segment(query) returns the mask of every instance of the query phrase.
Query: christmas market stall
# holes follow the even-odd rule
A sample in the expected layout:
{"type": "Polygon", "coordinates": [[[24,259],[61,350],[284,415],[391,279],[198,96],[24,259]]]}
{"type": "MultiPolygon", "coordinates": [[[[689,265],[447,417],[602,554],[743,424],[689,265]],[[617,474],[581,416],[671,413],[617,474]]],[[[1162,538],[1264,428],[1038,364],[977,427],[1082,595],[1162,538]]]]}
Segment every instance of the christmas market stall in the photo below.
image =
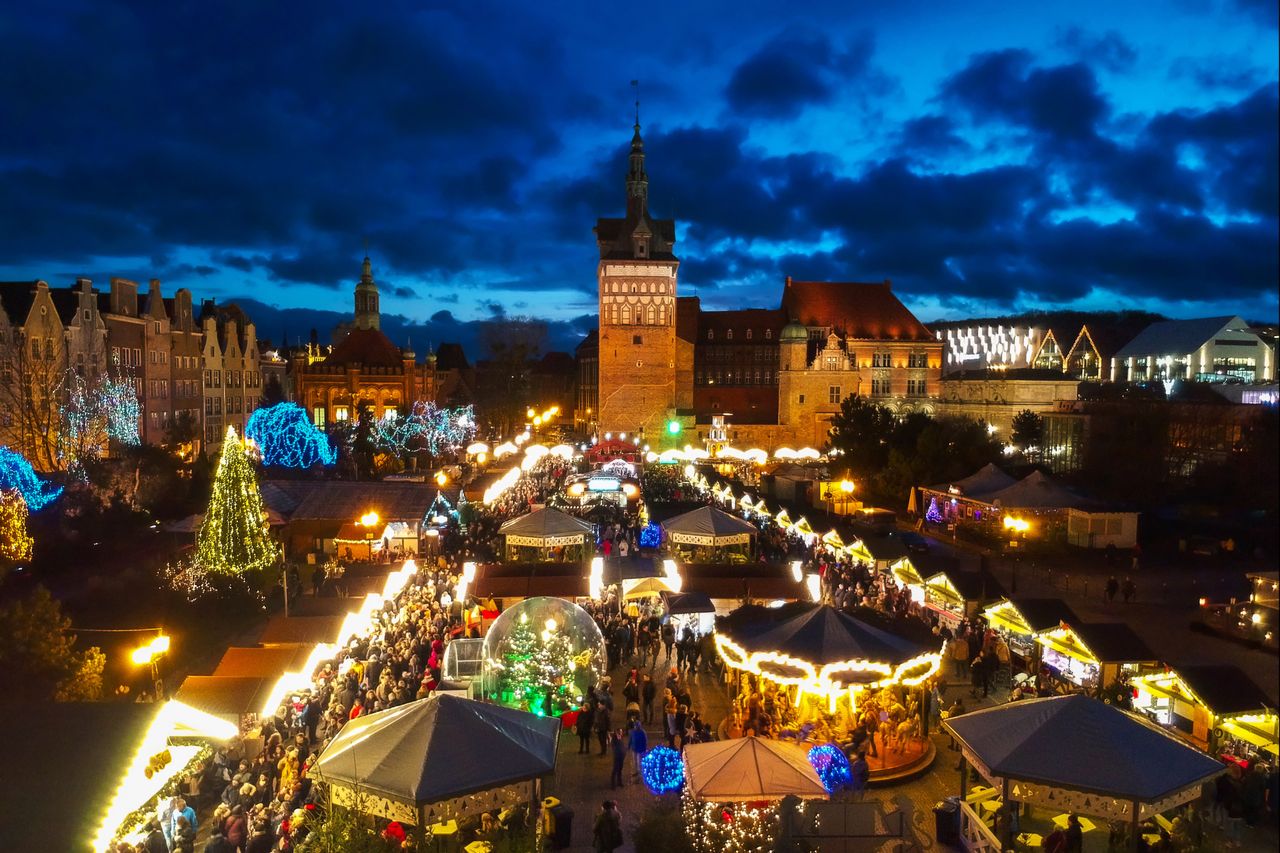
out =
{"type": "Polygon", "coordinates": [[[586,560],[595,547],[595,532],[591,524],[557,509],[543,508],[507,521],[499,529],[499,535],[504,538],[504,553],[508,561],[535,561],[570,562],[586,560]]]}
{"type": "Polygon", "coordinates": [[[1041,645],[1042,671],[1069,689],[1084,689],[1097,693],[1155,666],[1158,657],[1126,623],[1078,623],[1064,624],[1036,634],[1036,642],[1041,645]]]}
{"type": "Polygon", "coordinates": [[[745,853],[749,851],[772,850],[779,830],[779,802],[784,798],[825,799],[828,793],[803,748],[791,743],[748,736],[743,738],[689,745],[684,748],[684,777],[686,782],[683,803],[686,828],[698,853],[745,853]]]}
{"type": "Polygon", "coordinates": [[[683,561],[703,563],[732,562],[747,562],[753,554],[753,544],[759,531],[754,525],[736,516],[711,506],[705,506],[661,522],[665,539],[683,561]]]}
{"type": "Polygon", "coordinates": [[[1005,597],[981,611],[989,627],[1000,633],[1004,638],[1012,653],[1026,662],[1039,660],[1041,645],[1034,639],[1038,633],[1056,628],[1063,624],[1076,624],[1079,620],[1073,610],[1061,599],[1046,598],[1005,597]]]}
{"type": "Polygon", "coordinates": [[[460,825],[487,812],[494,814],[532,804],[540,798],[541,779],[555,770],[560,723],[518,710],[443,694],[362,716],[350,721],[323,751],[311,773],[327,787],[331,804],[391,821],[419,826],[425,834],[461,837],[460,825]]]}
{"type": "Polygon", "coordinates": [[[963,620],[976,616],[983,606],[1002,597],[1004,590],[995,578],[988,572],[981,569],[973,570],[960,569],[954,560],[948,568],[926,575],[924,584],[923,603],[926,608],[939,616],[941,623],[954,628],[963,620]]]}
{"type": "Polygon", "coordinates": [[[795,603],[774,609],[748,605],[720,620],[714,644],[732,680],[735,706],[741,713],[745,730],[820,742],[832,741],[846,745],[851,752],[866,748],[873,778],[899,773],[932,760],[934,749],[927,735],[927,715],[922,713],[925,684],[940,669],[941,643],[921,627],[917,636],[908,636],[907,625],[894,622],[876,611],[863,608],[856,617],[828,605],[795,603]]]}
{"type": "Polygon", "coordinates": [[[942,724],[960,746],[961,828],[965,849],[988,846],[1012,850],[1014,820],[997,821],[997,815],[1017,812],[1017,822],[1023,835],[1049,835],[1056,820],[1061,825],[1072,813],[1122,825],[1132,849],[1138,850],[1144,835],[1158,839],[1163,813],[1200,799],[1203,785],[1224,771],[1224,766],[1157,726],[1113,706],[1079,694],[1008,703],[951,718],[942,724]],[[986,781],[982,790],[969,788],[971,768],[986,781]]]}
{"type": "Polygon", "coordinates": [[[493,623],[484,637],[482,689],[485,698],[504,706],[528,711],[540,716],[576,715],[589,691],[606,674],[607,654],[603,636],[595,620],[586,610],[571,602],[556,597],[541,596],[526,599],[504,611],[493,623]]]}
{"type": "Polygon", "coordinates": [[[1276,709],[1263,690],[1238,668],[1230,665],[1185,665],[1137,676],[1129,682],[1134,691],[1133,708],[1203,750],[1243,767],[1253,760],[1273,762],[1280,753],[1276,709]]]}

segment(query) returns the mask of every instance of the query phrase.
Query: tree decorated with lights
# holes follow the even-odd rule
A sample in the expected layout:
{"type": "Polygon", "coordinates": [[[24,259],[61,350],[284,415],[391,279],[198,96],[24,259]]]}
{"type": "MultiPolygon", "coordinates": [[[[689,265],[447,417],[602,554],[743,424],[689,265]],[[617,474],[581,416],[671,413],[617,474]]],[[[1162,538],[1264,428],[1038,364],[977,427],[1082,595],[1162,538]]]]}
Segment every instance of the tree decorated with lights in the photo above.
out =
{"type": "Polygon", "coordinates": [[[333,465],[337,459],[337,450],[330,445],[327,435],[313,424],[302,407],[294,403],[284,402],[270,406],[257,408],[252,414],[246,426],[246,438],[256,446],[264,465],[297,468],[309,468],[314,465],[333,465]]]}
{"type": "Polygon", "coordinates": [[[40,479],[31,465],[23,455],[5,446],[0,446],[0,489],[16,491],[22,497],[29,511],[38,511],[59,496],[63,490],[61,486],[56,486],[40,479]]]}
{"type": "Polygon", "coordinates": [[[498,682],[499,702],[538,714],[557,713],[576,705],[576,696],[570,695],[575,687],[571,676],[576,664],[571,642],[564,632],[557,630],[554,620],[549,620],[540,635],[530,623],[527,614],[521,614],[521,618],[499,645],[498,652],[502,664],[498,682]]]}
{"type": "Polygon", "coordinates": [[[19,491],[5,488],[0,494],[0,566],[9,565],[31,559],[34,541],[27,531],[28,507],[19,491]]]}
{"type": "Polygon", "coordinates": [[[409,412],[403,417],[379,419],[375,425],[375,439],[378,446],[390,452],[401,453],[423,450],[434,456],[446,452],[455,452],[475,437],[476,427],[473,407],[440,408],[433,401],[416,401],[409,412]]]}
{"type": "Polygon", "coordinates": [[[197,560],[207,572],[218,575],[236,575],[264,570],[272,565],[278,557],[278,548],[271,538],[266,514],[255,473],[244,444],[238,437],[233,427],[228,426],[207,512],[197,538],[197,560]]]}

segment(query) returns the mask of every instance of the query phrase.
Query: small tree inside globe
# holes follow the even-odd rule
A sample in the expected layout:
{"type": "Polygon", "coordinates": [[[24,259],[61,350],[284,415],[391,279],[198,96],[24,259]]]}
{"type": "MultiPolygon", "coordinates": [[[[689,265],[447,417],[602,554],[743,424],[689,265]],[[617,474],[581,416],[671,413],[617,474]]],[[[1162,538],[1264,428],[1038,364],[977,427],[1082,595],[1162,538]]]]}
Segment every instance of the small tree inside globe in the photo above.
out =
{"type": "Polygon", "coordinates": [[[483,687],[486,698],[499,704],[544,716],[556,716],[581,708],[586,695],[605,673],[607,658],[603,635],[591,615],[574,603],[554,597],[536,597],[522,601],[502,613],[490,628],[484,640],[483,687]]]}

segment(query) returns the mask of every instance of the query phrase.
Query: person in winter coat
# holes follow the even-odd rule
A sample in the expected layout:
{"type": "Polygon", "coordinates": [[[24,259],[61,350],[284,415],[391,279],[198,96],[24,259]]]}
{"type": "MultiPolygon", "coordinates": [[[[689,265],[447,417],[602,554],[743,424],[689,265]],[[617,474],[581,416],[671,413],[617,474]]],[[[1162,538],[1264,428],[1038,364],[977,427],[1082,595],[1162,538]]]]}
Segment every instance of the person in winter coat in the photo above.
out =
{"type": "Polygon", "coordinates": [[[640,761],[648,748],[647,735],[643,727],[639,722],[634,722],[631,727],[628,737],[628,743],[629,751],[633,760],[633,772],[637,778],[640,774],[640,761]]]}
{"type": "Polygon", "coordinates": [[[618,729],[610,733],[609,738],[612,766],[610,780],[611,788],[616,788],[624,786],[623,771],[625,759],[628,750],[627,742],[622,730],[618,729]]]}
{"type": "Polygon", "coordinates": [[[575,730],[579,740],[579,754],[591,754],[591,739],[595,711],[592,703],[587,702],[580,712],[575,725],[575,730]]]}
{"type": "Polygon", "coordinates": [[[227,819],[224,825],[224,834],[228,843],[238,850],[243,849],[247,841],[248,834],[246,818],[243,805],[237,804],[232,807],[231,815],[227,819]]]}
{"type": "Polygon", "coordinates": [[[621,824],[621,817],[613,800],[605,800],[600,813],[597,817],[593,829],[593,843],[596,853],[611,853],[623,844],[623,838],[621,824]]]}
{"type": "Polygon", "coordinates": [[[597,703],[593,723],[600,747],[599,757],[606,756],[608,746],[608,739],[611,728],[611,716],[609,711],[603,703],[597,703]]]}

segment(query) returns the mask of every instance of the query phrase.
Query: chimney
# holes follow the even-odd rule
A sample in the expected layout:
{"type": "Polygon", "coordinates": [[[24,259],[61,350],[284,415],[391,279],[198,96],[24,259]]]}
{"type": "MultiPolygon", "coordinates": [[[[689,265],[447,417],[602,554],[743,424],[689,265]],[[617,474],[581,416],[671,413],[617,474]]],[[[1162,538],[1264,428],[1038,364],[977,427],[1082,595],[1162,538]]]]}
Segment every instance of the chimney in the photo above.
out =
{"type": "Polygon", "coordinates": [[[792,277],[788,275],[785,279],[785,287],[790,288],[792,284],[792,277]]]}

